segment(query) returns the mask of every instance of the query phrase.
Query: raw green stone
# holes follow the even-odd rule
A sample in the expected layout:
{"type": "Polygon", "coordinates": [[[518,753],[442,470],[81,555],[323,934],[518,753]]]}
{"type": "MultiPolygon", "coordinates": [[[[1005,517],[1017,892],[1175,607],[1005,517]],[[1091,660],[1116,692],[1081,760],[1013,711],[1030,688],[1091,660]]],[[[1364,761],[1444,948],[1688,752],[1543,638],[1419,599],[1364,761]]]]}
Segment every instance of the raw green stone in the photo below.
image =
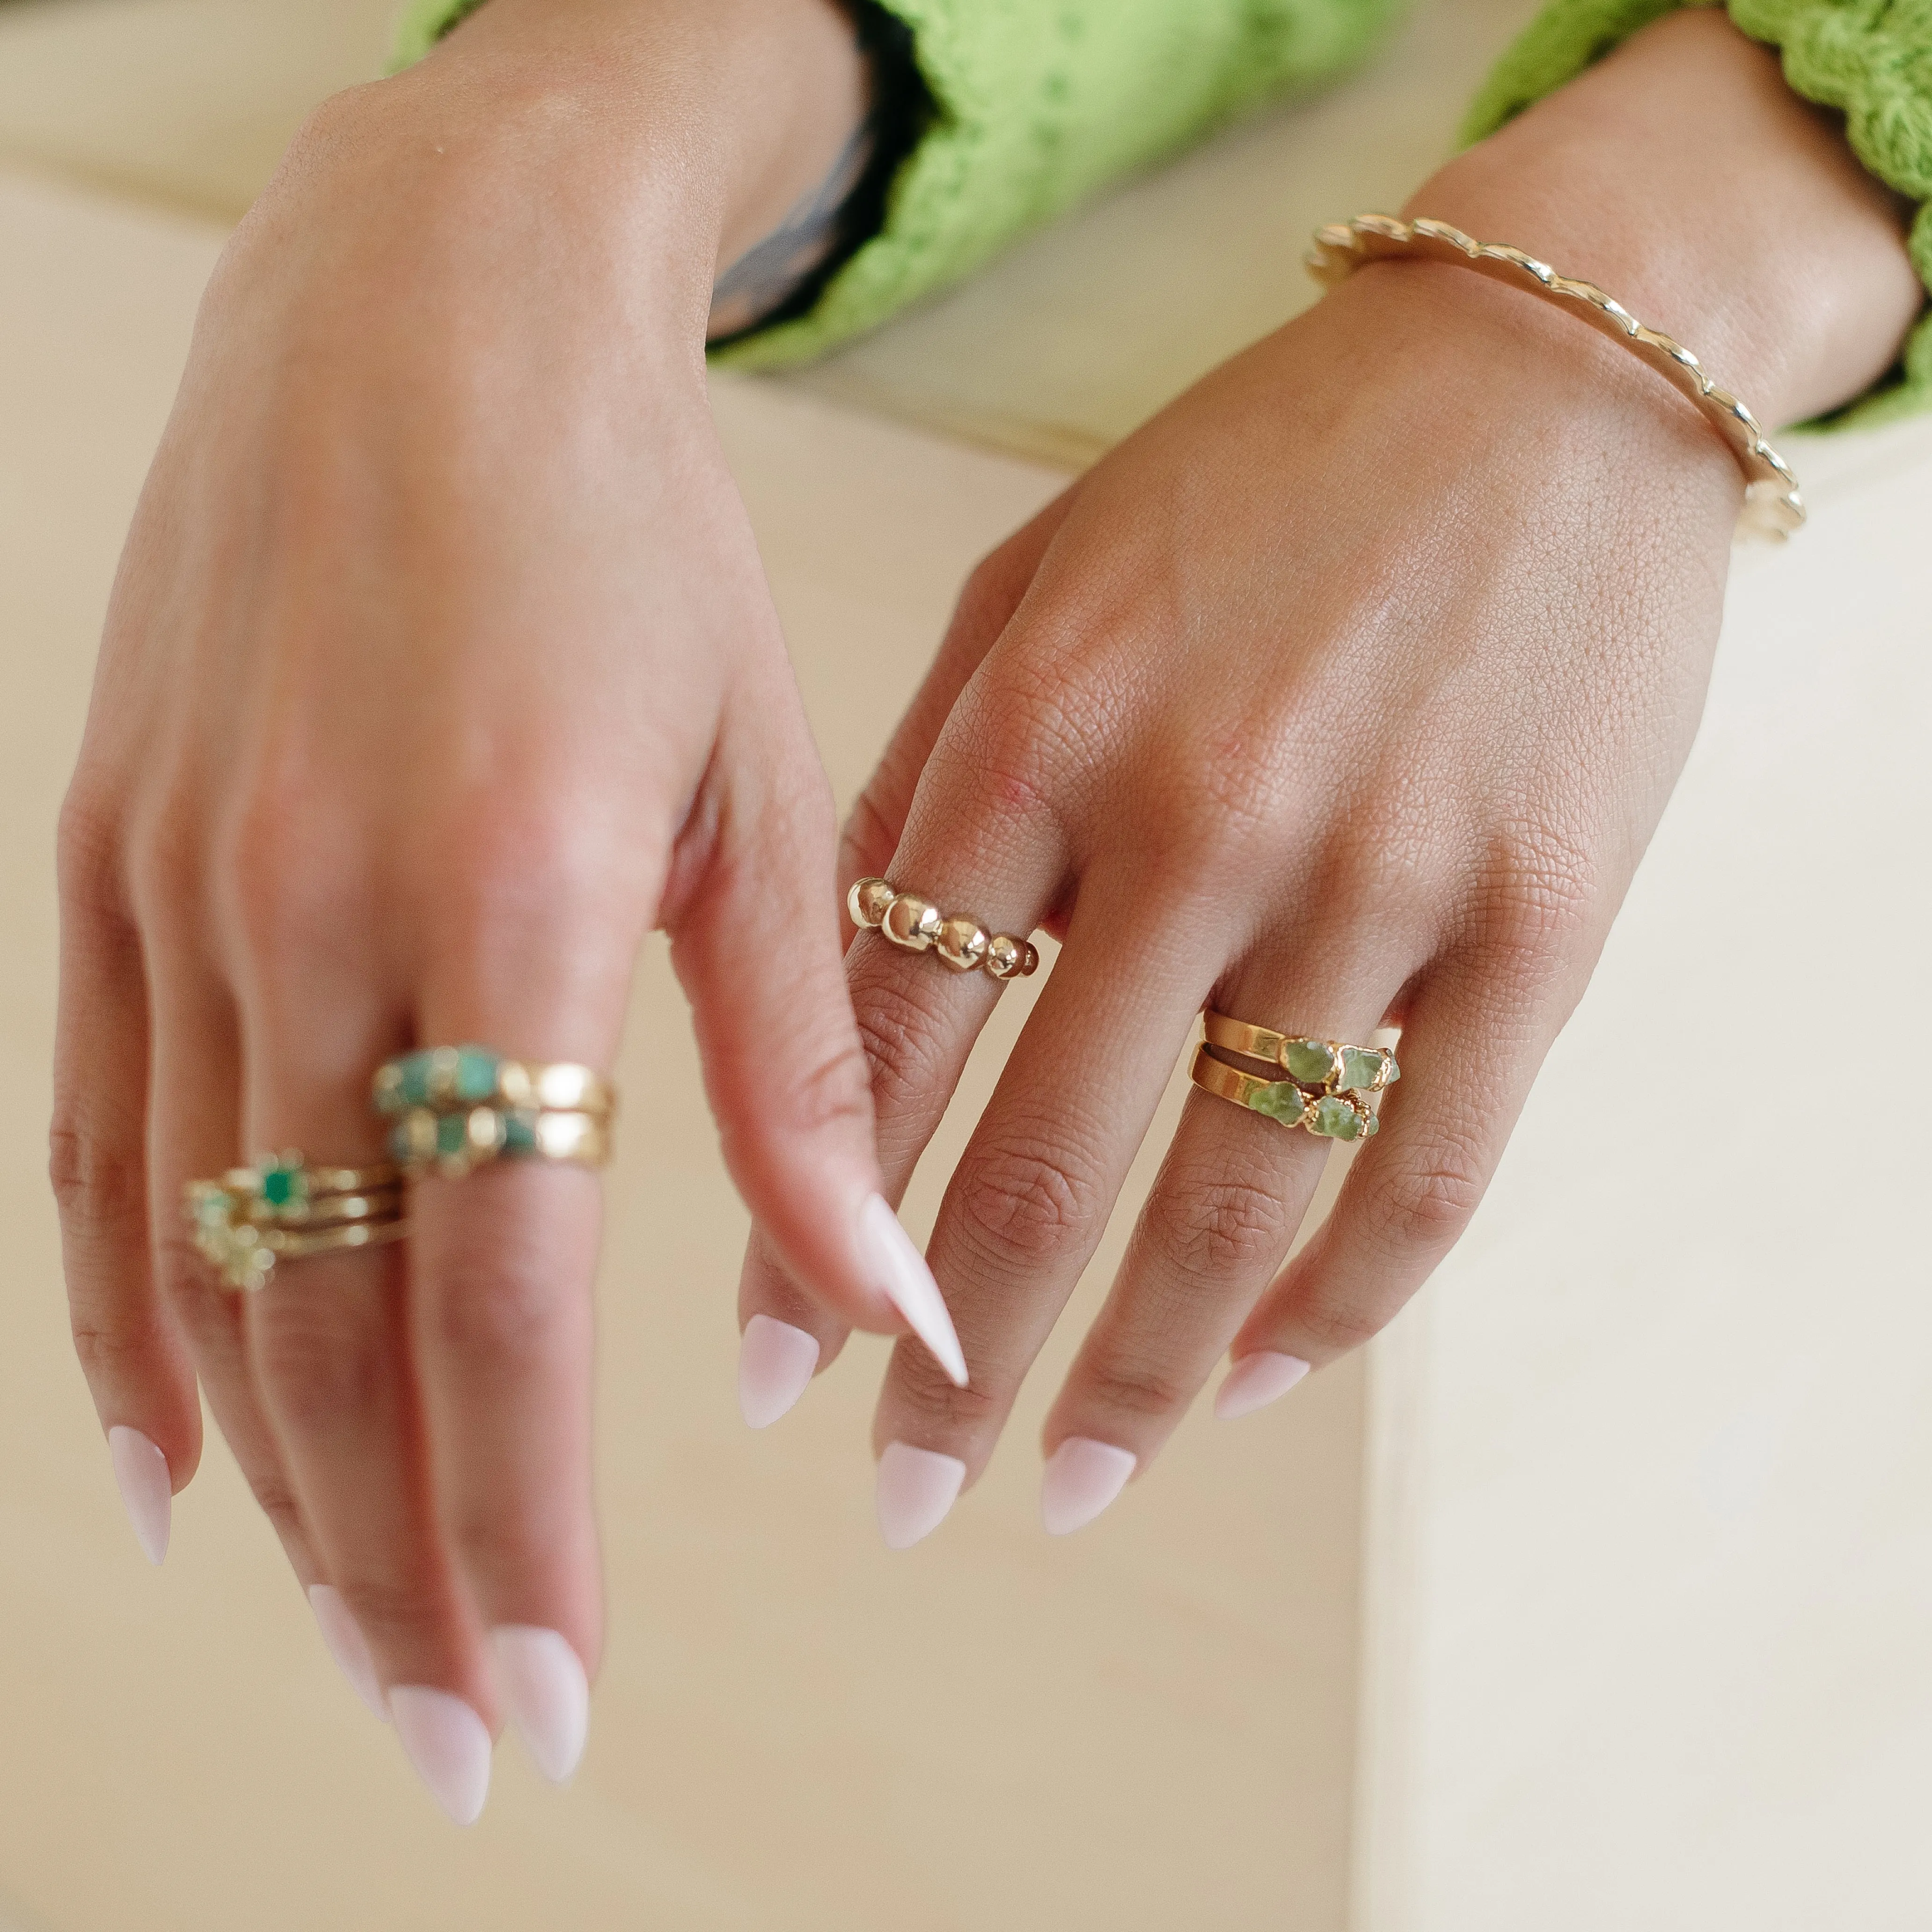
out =
{"type": "Polygon", "coordinates": [[[1251,1109],[1291,1126],[1298,1124],[1306,1109],[1306,1098],[1292,1082],[1285,1081],[1266,1084],[1251,1090],[1247,1104],[1251,1109]]]}
{"type": "Polygon", "coordinates": [[[488,1101],[495,1094],[501,1056],[484,1048],[468,1046],[458,1048],[454,1084],[456,1097],[466,1104],[488,1101]]]}
{"type": "Polygon", "coordinates": [[[509,1113],[504,1117],[504,1153],[509,1155],[527,1155],[536,1151],[535,1118],[525,1113],[509,1113]]]}
{"type": "Polygon", "coordinates": [[[1349,1046],[1342,1048],[1340,1087],[1346,1090],[1367,1090],[1374,1088],[1384,1057],[1378,1052],[1349,1046]]]}
{"type": "Polygon", "coordinates": [[[468,1115],[459,1113],[440,1115],[436,1120],[436,1149],[440,1156],[453,1158],[463,1154],[467,1145],[468,1115]]]}
{"type": "Polygon", "coordinates": [[[1322,1084],[1327,1081],[1333,1068],[1334,1057],[1327,1042],[1306,1039],[1288,1040],[1282,1050],[1282,1061],[1292,1078],[1309,1084],[1322,1084]]]}
{"type": "Polygon", "coordinates": [[[1361,1137],[1363,1132],[1362,1118],[1346,1100],[1338,1096],[1325,1096],[1316,1102],[1310,1131],[1321,1136],[1351,1142],[1361,1137]]]}

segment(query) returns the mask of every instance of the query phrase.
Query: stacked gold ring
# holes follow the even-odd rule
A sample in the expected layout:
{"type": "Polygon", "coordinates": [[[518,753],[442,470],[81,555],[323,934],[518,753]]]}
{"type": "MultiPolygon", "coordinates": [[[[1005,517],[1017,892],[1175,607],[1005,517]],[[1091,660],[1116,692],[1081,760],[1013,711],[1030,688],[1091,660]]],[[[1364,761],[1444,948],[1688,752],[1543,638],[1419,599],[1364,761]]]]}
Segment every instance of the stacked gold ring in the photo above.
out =
{"type": "Polygon", "coordinates": [[[1030,975],[1037,968],[1040,955],[1031,941],[1009,934],[990,933],[970,916],[944,915],[936,905],[916,895],[898,891],[881,878],[857,880],[848,894],[847,910],[854,926],[880,931],[890,942],[910,952],[931,952],[945,965],[960,973],[982,969],[992,978],[1002,980],[1030,975]]]}
{"type": "Polygon", "coordinates": [[[386,1244],[406,1235],[401,1170],[390,1162],[364,1168],[310,1167],[298,1150],[262,1156],[253,1166],[230,1169],[218,1180],[191,1180],[185,1188],[184,1206],[193,1243],[230,1288],[255,1292],[268,1285],[278,1262],[386,1244]]]}
{"type": "Polygon", "coordinates": [[[598,1168],[609,1158],[615,1094],[608,1080],[576,1063],[533,1063],[516,1060],[481,1046],[466,1045],[424,1048],[386,1062],[375,1075],[371,1090],[376,1111],[390,1120],[389,1151],[406,1174],[431,1172],[454,1179],[500,1157],[540,1159],[598,1168]]]}
{"type": "Polygon", "coordinates": [[[1392,1052],[1264,1028],[1210,1011],[1204,1016],[1204,1042],[1196,1052],[1190,1078],[1201,1089],[1292,1127],[1300,1127],[1318,1137],[1348,1141],[1366,1138],[1378,1130],[1378,1119],[1364,1096],[1378,1094],[1401,1077],[1392,1052]],[[1215,1058],[1214,1047],[1273,1064],[1287,1077],[1265,1077],[1244,1071],[1215,1058]]]}

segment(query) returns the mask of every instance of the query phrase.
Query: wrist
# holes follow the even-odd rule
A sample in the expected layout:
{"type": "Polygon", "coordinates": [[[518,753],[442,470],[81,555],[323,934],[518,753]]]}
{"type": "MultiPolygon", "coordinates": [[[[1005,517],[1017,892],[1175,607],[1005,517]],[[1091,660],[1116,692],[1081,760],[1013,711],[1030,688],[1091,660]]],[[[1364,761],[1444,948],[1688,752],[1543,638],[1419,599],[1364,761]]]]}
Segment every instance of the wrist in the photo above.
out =
{"type": "Polygon", "coordinates": [[[1790,92],[1773,52],[1746,39],[1719,13],[1700,9],[1666,16],[1580,78],[1438,172],[1403,211],[1449,221],[1483,240],[1522,247],[1569,275],[1596,281],[1645,323],[1676,337],[1696,354],[1713,380],[1739,396],[1768,428],[1823,412],[1853,398],[1888,368],[1924,298],[1906,251],[1903,205],[1858,164],[1836,123],[1790,92]]]}
{"type": "MultiPolygon", "coordinates": [[[[382,113],[416,155],[460,160],[489,194],[540,198],[561,223],[595,227],[604,244],[640,248],[655,261],[682,307],[702,311],[718,272],[772,230],[830,171],[866,112],[867,78],[850,17],[836,0],[486,0],[416,67],[363,94],[383,96],[382,113]]],[[[479,197],[461,196],[473,214],[479,197]]]]}

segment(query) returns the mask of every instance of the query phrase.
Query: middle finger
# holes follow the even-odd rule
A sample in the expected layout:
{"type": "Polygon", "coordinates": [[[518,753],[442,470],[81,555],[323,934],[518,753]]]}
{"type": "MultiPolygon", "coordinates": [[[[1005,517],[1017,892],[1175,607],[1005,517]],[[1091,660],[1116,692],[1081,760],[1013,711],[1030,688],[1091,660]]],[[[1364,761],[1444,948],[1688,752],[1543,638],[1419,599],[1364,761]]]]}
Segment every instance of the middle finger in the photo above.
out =
{"type": "Polygon", "coordinates": [[[1060,955],[947,1188],[927,1253],[968,1354],[970,1386],[954,1389],[919,1349],[896,1348],[880,1398],[874,1434],[880,1452],[880,1523],[890,1544],[902,1547],[934,1528],[960,1487],[983,1469],[1024,1377],[1097,1245],[1217,962],[1197,928],[1168,912],[1155,921],[1139,866],[1119,874],[1090,871],[1084,880],[1060,955]]]}

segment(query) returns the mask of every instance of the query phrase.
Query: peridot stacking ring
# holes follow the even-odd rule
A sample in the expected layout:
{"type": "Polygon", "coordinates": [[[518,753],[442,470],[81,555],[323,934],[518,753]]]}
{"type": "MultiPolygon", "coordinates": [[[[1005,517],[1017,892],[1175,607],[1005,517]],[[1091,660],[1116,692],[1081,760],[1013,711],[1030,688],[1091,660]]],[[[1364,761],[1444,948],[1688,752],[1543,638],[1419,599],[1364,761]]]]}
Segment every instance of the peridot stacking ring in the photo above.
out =
{"type": "Polygon", "coordinates": [[[1292,1079],[1267,1081],[1216,1060],[1204,1042],[1198,1049],[1190,1076],[1196,1087],[1292,1127],[1300,1127],[1317,1136],[1351,1142],[1370,1137],[1378,1130],[1377,1116],[1352,1093],[1309,1091],[1292,1079]]]}
{"type": "Polygon", "coordinates": [[[610,1157],[610,1123],[616,1106],[615,1090],[605,1077],[575,1063],[535,1063],[515,1060],[484,1046],[467,1045],[422,1049],[385,1063],[374,1077],[373,1096],[376,1111],[391,1120],[388,1150],[404,1173],[413,1177],[431,1171],[452,1179],[500,1158],[532,1158],[598,1167],[610,1157]]]}
{"type": "Polygon", "coordinates": [[[1204,1034],[1209,1045],[1279,1065],[1293,1082],[1330,1093],[1378,1093],[1400,1078],[1400,1069],[1391,1052],[1306,1036],[1287,1035],[1210,1011],[1204,1015],[1204,1034]]]}
{"type": "Polygon", "coordinates": [[[1030,975],[1039,966],[1040,954],[1032,942],[1010,934],[990,934],[970,916],[946,916],[937,906],[914,894],[899,892],[882,878],[865,878],[856,882],[848,893],[847,910],[855,926],[878,930],[890,942],[908,951],[931,951],[944,965],[962,973],[982,968],[990,977],[1001,980],[1030,975]]]}
{"type": "Polygon", "coordinates": [[[268,1285],[278,1262],[391,1243],[406,1235],[400,1169],[388,1162],[364,1168],[309,1167],[299,1151],[262,1156],[253,1166],[230,1170],[219,1179],[189,1182],[183,1204],[194,1244],[230,1288],[254,1292],[268,1285]]]}

